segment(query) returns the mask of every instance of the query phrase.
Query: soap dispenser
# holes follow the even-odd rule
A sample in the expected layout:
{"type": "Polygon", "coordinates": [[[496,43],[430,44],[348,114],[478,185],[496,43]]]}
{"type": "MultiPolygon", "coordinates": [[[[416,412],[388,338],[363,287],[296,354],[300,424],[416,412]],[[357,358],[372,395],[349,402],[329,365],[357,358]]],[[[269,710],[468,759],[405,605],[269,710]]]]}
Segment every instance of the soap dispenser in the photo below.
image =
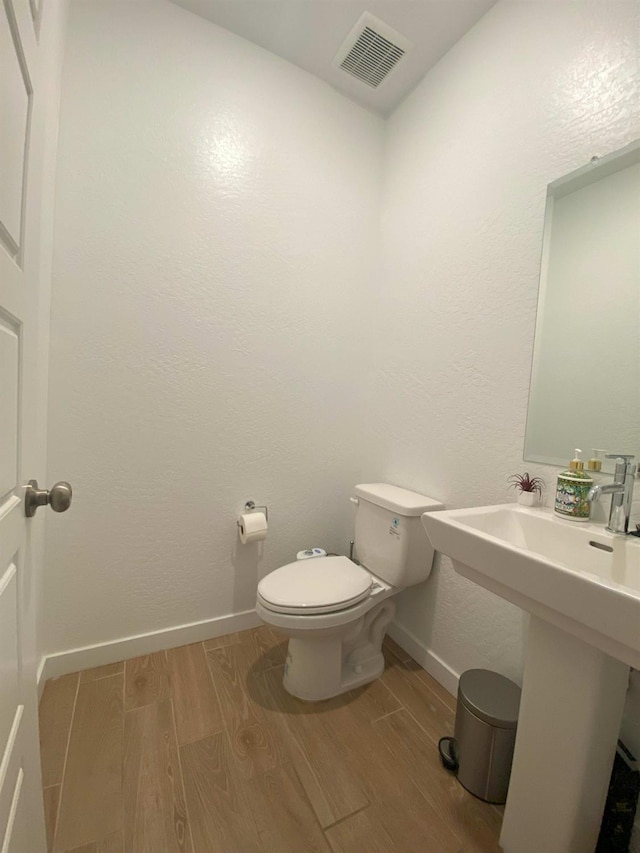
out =
{"type": "Polygon", "coordinates": [[[602,469],[602,457],[607,451],[593,448],[592,452],[592,456],[587,463],[587,469],[590,475],[593,479],[596,485],[603,480],[602,469]]]}
{"type": "Polygon", "coordinates": [[[584,463],[581,458],[582,451],[576,448],[574,457],[569,464],[569,468],[558,475],[554,511],[564,518],[577,521],[588,521],[590,516],[590,505],[587,496],[593,484],[593,478],[588,474],[584,472],[584,463]]]}

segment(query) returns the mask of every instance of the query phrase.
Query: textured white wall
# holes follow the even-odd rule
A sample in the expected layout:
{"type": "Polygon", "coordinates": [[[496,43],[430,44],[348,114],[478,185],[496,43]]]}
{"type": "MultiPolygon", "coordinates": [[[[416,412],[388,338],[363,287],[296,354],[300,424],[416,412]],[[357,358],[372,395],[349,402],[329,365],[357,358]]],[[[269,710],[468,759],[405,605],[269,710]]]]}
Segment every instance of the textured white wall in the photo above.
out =
{"type": "MultiPolygon", "coordinates": [[[[521,470],[546,183],[640,135],[638,3],[501,2],[439,63],[387,124],[382,213],[382,265],[375,273],[381,123],[302,72],[167,3],[92,3],[73,4],[63,98],[52,335],[50,479],[69,478],[77,489],[73,511],[48,523],[48,653],[252,608],[256,579],[308,543],[345,549],[353,519],[344,498],[360,477],[393,481],[459,506],[503,501],[507,474],[521,470]],[[248,497],[269,502],[273,524],[263,559],[237,549],[233,514],[248,497]]],[[[456,673],[478,664],[519,678],[524,619],[519,611],[458,577],[444,559],[425,585],[403,596],[398,620],[456,673]]],[[[553,484],[555,469],[526,464],[553,484]]]]}
{"type": "MultiPolygon", "coordinates": [[[[371,389],[371,475],[437,496],[451,507],[499,502],[507,497],[505,477],[523,469],[522,454],[531,363],[546,186],[552,180],[640,136],[640,7],[636,2],[588,3],[500,2],[437,65],[388,122],[382,216],[383,258],[378,284],[375,374],[371,389]]],[[[519,679],[524,622],[522,612],[457,576],[444,558],[424,586],[403,595],[397,620],[457,673],[474,666],[488,666],[519,679]]],[[[555,469],[525,464],[553,485],[555,469]]]]}
{"type": "Polygon", "coordinates": [[[382,121],[353,104],[307,73],[167,2],[102,2],[72,3],[64,73],[58,175],[51,351],[49,480],[70,479],[75,491],[73,510],[48,522],[46,653],[51,653],[254,608],[257,577],[295,557],[297,549],[318,544],[345,552],[351,532],[350,489],[362,476],[360,395],[374,250],[377,244],[382,121]],[[265,547],[237,545],[235,515],[248,498],[270,505],[271,531],[265,547]]]}

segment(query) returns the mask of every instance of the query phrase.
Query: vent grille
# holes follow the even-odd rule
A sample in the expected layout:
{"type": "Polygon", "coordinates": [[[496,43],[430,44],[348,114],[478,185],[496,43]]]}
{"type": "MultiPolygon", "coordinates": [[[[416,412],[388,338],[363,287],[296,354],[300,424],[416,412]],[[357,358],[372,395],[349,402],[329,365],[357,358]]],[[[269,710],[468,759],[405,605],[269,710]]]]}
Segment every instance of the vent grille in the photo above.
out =
{"type": "Polygon", "coordinates": [[[400,34],[368,13],[365,13],[358,22],[345,41],[334,61],[341,69],[373,88],[377,88],[387,77],[405,55],[412,45],[400,34]]]}
{"type": "Polygon", "coordinates": [[[342,68],[352,75],[373,87],[377,87],[406,52],[402,49],[383,37],[367,26],[361,34],[341,64],[342,68]]]}

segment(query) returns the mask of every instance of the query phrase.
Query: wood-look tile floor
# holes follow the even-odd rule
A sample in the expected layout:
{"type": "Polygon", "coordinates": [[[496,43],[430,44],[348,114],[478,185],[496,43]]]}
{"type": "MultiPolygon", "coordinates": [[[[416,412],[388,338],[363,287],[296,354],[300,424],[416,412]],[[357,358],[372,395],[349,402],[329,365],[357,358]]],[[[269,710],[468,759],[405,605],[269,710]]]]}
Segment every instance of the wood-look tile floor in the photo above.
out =
{"type": "Polygon", "coordinates": [[[284,691],[281,678],[287,642],[264,627],[54,679],[46,683],[40,706],[44,798],[49,848],[54,853],[353,853],[485,853],[496,850],[501,818],[499,810],[472,797],[441,767],[436,746],[439,737],[453,732],[454,702],[447,692],[390,640],[385,640],[386,672],[377,682],[319,705],[298,701],[284,691]]]}

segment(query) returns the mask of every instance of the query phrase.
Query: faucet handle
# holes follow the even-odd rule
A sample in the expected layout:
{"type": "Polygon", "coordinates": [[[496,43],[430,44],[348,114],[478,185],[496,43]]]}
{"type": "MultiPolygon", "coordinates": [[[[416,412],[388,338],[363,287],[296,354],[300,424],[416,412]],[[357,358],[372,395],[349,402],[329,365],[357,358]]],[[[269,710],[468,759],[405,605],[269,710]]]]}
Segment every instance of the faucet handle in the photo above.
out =
{"type": "Polygon", "coordinates": [[[614,478],[617,482],[624,483],[631,482],[636,473],[636,465],[631,462],[635,457],[629,454],[607,454],[606,458],[616,460],[614,478]]]}

